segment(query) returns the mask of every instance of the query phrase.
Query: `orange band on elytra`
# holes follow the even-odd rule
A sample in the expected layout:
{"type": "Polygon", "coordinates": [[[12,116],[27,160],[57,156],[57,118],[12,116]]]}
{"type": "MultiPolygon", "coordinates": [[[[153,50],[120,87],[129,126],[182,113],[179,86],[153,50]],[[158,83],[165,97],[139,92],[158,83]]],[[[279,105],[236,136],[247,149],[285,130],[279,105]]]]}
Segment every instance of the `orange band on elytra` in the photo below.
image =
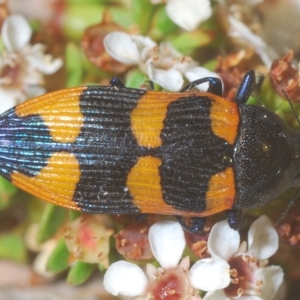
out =
{"type": "Polygon", "coordinates": [[[80,100],[79,98],[82,92],[87,87],[77,87],[79,88],[66,89],[46,94],[32,99],[18,105],[15,111],[17,116],[21,117],[25,117],[38,114],[43,120],[49,129],[52,139],[57,142],[64,143],[70,143],[75,141],[81,130],[84,117],[80,110],[80,100]]]}
{"type": "Polygon", "coordinates": [[[209,184],[208,190],[206,194],[206,209],[207,215],[209,215],[222,211],[229,209],[233,207],[236,195],[236,189],[234,177],[234,173],[232,168],[227,168],[225,171],[218,173],[211,177],[209,184]]]}
{"type": "Polygon", "coordinates": [[[79,164],[76,158],[73,154],[66,152],[56,152],[50,157],[46,166],[40,170],[40,172],[35,176],[31,177],[14,171],[11,175],[11,180],[13,184],[37,197],[60,206],[77,210],[80,209],[73,200],[73,197],[76,186],[80,179],[80,173],[81,175],[79,164]]]}

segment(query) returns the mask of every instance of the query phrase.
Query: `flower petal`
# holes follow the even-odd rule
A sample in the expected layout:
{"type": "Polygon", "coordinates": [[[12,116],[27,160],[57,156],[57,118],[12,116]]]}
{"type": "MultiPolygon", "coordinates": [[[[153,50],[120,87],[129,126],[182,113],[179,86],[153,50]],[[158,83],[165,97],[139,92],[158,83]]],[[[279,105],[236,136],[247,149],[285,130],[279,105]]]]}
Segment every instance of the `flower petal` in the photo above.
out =
{"type": "Polygon", "coordinates": [[[199,0],[184,0],[186,1],[178,0],[169,0],[166,6],[166,11],[170,19],[176,24],[182,28],[189,31],[196,29],[200,23],[205,21],[211,16],[212,12],[211,6],[209,0],[201,0],[199,3],[199,0]]]}
{"type": "MultiPolygon", "coordinates": [[[[211,71],[203,67],[196,66],[196,67],[189,68],[184,74],[187,79],[191,82],[195,80],[207,77],[215,77],[220,79],[220,78],[217,73],[211,71]]],[[[209,83],[207,82],[208,83],[204,83],[197,86],[198,89],[202,91],[207,91],[208,87],[209,87],[209,83]]],[[[223,87],[223,81],[222,83],[222,89],[223,87]]]]}
{"type": "Polygon", "coordinates": [[[173,69],[166,70],[160,69],[155,68],[152,63],[148,64],[147,72],[150,79],[154,82],[158,84],[162,87],[167,90],[174,91],[178,91],[182,86],[184,81],[181,74],[177,70],[173,69]]]}
{"type": "Polygon", "coordinates": [[[253,47],[255,51],[260,57],[264,64],[268,67],[270,67],[274,59],[276,59],[278,55],[270,48],[267,45],[262,39],[262,38],[257,35],[254,34],[244,23],[235,18],[230,16],[228,19],[231,27],[230,30],[229,35],[233,37],[238,38],[242,40],[246,43],[248,47],[251,46],[253,47]]]}
{"type": "Polygon", "coordinates": [[[215,224],[212,228],[211,232],[208,239],[208,249],[212,256],[217,256],[227,261],[237,250],[239,246],[240,242],[240,237],[238,232],[230,228],[227,221],[224,220],[215,224]]]}
{"type": "Polygon", "coordinates": [[[105,48],[109,55],[118,61],[127,64],[138,64],[140,60],[140,53],[137,45],[133,38],[128,34],[121,32],[113,32],[107,35],[106,35],[103,41],[105,48]]]}
{"type": "Polygon", "coordinates": [[[213,291],[217,289],[221,289],[227,287],[230,283],[230,267],[228,263],[224,260],[216,257],[210,257],[212,258],[203,259],[198,261],[194,264],[190,270],[190,277],[191,285],[196,288],[206,291],[213,291]]]}
{"type": "Polygon", "coordinates": [[[53,239],[50,239],[41,246],[41,251],[37,256],[33,264],[33,268],[35,272],[45,278],[46,278],[50,279],[55,277],[57,275],[56,274],[49,272],[47,268],[47,264],[51,254],[52,254],[54,250],[57,245],[57,240],[53,239]]]}
{"type": "Polygon", "coordinates": [[[22,91],[14,89],[4,88],[0,88],[0,114],[16,105],[17,104],[21,102],[26,100],[26,96],[25,95],[22,91]]]}
{"type": "Polygon", "coordinates": [[[135,35],[131,35],[132,40],[134,41],[140,53],[143,49],[150,49],[156,46],[157,46],[156,42],[155,42],[150,38],[147,36],[135,35]]]}
{"type": "Polygon", "coordinates": [[[246,295],[244,296],[239,297],[241,298],[237,298],[240,300],[262,300],[264,299],[258,296],[252,295],[246,295]]]}
{"type": "Polygon", "coordinates": [[[47,75],[55,73],[63,64],[62,60],[58,58],[54,59],[51,55],[43,53],[45,49],[44,45],[40,44],[36,44],[31,47],[32,54],[28,56],[27,59],[31,65],[31,66],[44,74],[48,74],[47,75]]]}
{"type": "Polygon", "coordinates": [[[269,267],[259,269],[256,273],[260,272],[260,275],[262,279],[263,283],[261,293],[261,298],[264,299],[273,299],[281,287],[281,286],[283,282],[284,274],[282,268],[278,266],[267,266],[269,267]]]}
{"type": "Polygon", "coordinates": [[[124,261],[119,261],[110,265],[104,276],[103,283],[106,290],[113,295],[116,296],[119,294],[126,296],[132,296],[130,297],[141,295],[145,291],[148,281],[144,273],[141,268],[134,264],[124,261]]]}
{"type": "Polygon", "coordinates": [[[12,14],[5,19],[3,24],[2,27],[1,33],[4,44],[8,51],[16,51],[20,50],[26,46],[28,44],[32,34],[32,30],[27,21],[22,15],[14,14],[12,14]]]}
{"type": "Polygon", "coordinates": [[[29,85],[25,87],[26,94],[28,99],[36,97],[46,93],[46,89],[43,87],[36,85],[29,85]]]}
{"type": "Polygon", "coordinates": [[[230,300],[226,295],[223,289],[219,290],[218,290],[206,293],[206,294],[203,299],[204,300],[230,300]]]}
{"type": "Polygon", "coordinates": [[[263,215],[254,222],[251,226],[248,233],[248,243],[249,245],[248,252],[260,260],[268,259],[271,256],[276,252],[278,248],[279,240],[278,234],[273,225],[271,221],[267,217],[263,215]]]}
{"type": "Polygon", "coordinates": [[[167,220],[169,221],[163,221],[156,223],[150,227],[149,234],[149,240],[152,251],[156,259],[160,264],[164,268],[168,268],[175,267],[178,263],[180,259],[186,244],[184,234],[182,228],[178,222],[167,220]]]}

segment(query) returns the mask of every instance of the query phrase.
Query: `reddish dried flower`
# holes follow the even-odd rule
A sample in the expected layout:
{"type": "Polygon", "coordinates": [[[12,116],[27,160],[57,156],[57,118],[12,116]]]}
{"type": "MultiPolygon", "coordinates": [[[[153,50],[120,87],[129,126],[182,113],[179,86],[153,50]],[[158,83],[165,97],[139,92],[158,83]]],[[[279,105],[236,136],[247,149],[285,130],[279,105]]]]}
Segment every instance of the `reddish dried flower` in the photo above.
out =
{"type": "Polygon", "coordinates": [[[103,43],[104,37],[109,33],[115,31],[124,31],[124,29],[115,23],[112,22],[110,16],[108,12],[106,12],[103,17],[103,21],[99,24],[88,27],[85,31],[82,38],[81,44],[85,53],[87,57],[93,64],[102,69],[108,71],[116,73],[123,73],[131,67],[121,63],[116,60],[106,53],[103,43]]]}
{"type": "Polygon", "coordinates": [[[242,80],[244,76],[246,71],[250,70],[250,61],[253,57],[254,53],[252,49],[248,48],[250,49],[244,50],[240,50],[239,52],[230,54],[225,57],[218,57],[218,63],[215,71],[219,75],[222,80],[224,84],[224,89],[223,96],[230,101],[233,101],[236,91],[242,80]]]}
{"type": "Polygon", "coordinates": [[[294,205],[289,211],[284,220],[279,226],[277,229],[278,233],[282,240],[289,244],[293,246],[300,246],[300,207],[296,205],[294,205]]]}
{"type": "Polygon", "coordinates": [[[147,217],[139,221],[135,221],[130,225],[125,228],[115,235],[116,241],[116,247],[118,252],[126,258],[130,260],[147,260],[153,258],[153,255],[150,246],[148,238],[148,233],[150,226],[155,222],[151,217],[151,219],[147,217]]]}
{"type": "Polygon", "coordinates": [[[6,2],[0,4],[0,28],[1,28],[4,21],[8,15],[9,14],[7,6],[7,1],[4,1],[6,2]]]}
{"type": "Polygon", "coordinates": [[[208,222],[206,222],[206,225],[204,229],[201,233],[202,234],[193,234],[187,231],[184,232],[186,241],[188,246],[194,255],[195,255],[200,258],[207,258],[211,256],[208,250],[207,246],[207,242],[210,232],[212,225],[208,222]]]}
{"type": "Polygon", "coordinates": [[[271,67],[270,74],[270,80],[273,87],[279,95],[285,97],[283,90],[284,90],[291,100],[296,102],[300,102],[300,82],[299,69],[295,68],[292,63],[293,57],[293,52],[291,49],[286,55],[279,59],[274,61],[271,67]]]}

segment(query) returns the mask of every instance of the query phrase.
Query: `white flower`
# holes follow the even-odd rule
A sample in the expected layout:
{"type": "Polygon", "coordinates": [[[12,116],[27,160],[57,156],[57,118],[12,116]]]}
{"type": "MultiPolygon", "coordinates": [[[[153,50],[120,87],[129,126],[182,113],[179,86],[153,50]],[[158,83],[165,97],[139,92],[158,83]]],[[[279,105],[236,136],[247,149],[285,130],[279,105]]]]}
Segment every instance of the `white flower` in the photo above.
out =
{"type": "Polygon", "coordinates": [[[264,1],[262,5],[258,8],[260,12],[263,17],[263,21],[260,25],[260,34],[264,39],[270,48],[274,49],[281,56],[287,53],[289,49],[293,49],[294,53],[299,53],[300,47],[300,39],[298,38],[300,34],[299,18],[300,12],[300,0],[280,0],[274,2],[264,1]]]}
{"type": "Polygon", "coordinates": [[[32,30],[25,18],[20,15],[14,14],[7,17],[4,21],[1,32],[1,35],[5,49],[0,55],[0,113],[15,105],[29,98],[37,96],[45,92],[42,86],[44,82],[43,74],[51,74],[57,71],[62,66],[62,62],[59,58],[53,60],[51,55],[44,55],[45,47],[41,44],[36,44],[32,46],[29,43],[32,34],[32,30]]]}
{"type": "Polygon", "coordinates": [[[38,245],[37,238],[39,227],[40,226],[36,223],[30,225],[24,237],[26,245],[30,250],[38,253],[33,263],[32,267],[35,272],[44,278],[50,280],[55,278],[57,275],[51,272],[47,269],[47,264],[50,257],[56,247],[58,243],[58,239],[52,238],[41,244],[38,245]]]}
{"type": "MultiPolygon", "coordinates": [[[[184,56],[168,43],[162,43],[158,45],[148,37],[127,34],[122,32],[114,32],[107,35],[104,39],[104,45],[107,52],[115,59],[125,64],[138,65],[142,71],[148,75],[151,80],[166,89],[172,91],[178,91],[182,86],[184,82],[183,75],[188,79],[194,78],[198,79],[203,77],[203,68],[198,67],[196,62],[188,56],[184,56]]],[[[211,72],[209,76],[218,77],[216,73],[211,72]]],[[[203,85],[199,85],[199,89],[203,90],[203,85]]],[[[209,71],[205,69],[207,73],[209,71]]]]}
{"type": "MultiPolygon", "coordinates": [[[[258,4],[263,2],[265,0],[244,0],[243,3],[246,6],[254,6],[258,4]]],[[[217,0],[220,4],[225,5],[229,5],[228,2],[230,1],[224,0],[217,0]]]]}
{"type": "MultiPolygon", "coordinates": [[[[212,14],[212,10],[210,0],[184,0],[186,1],[178,0],[168,0],[166,6],[166,11],[170,19],[176,24],[183,29],[189,31],[196,29],[200,24],[208,19],[212,14]]],[[[163,1],[151,0],[154,5],[163,1]]]]}
{"type": "Polygon", "coordinates": [[[57,19],[60,16],[57,16],[58,10],[61,9],[61,6],[56,5],[63,1],[51,0],[42,0],[44,1],[36,0],[9,0],[8,3],[8,7],[10,12],[16,14],[20,14],[28,19],[33,20],[37,20],[45,25],[55,18],[57,19]]]}
{"type": "Polygon", "coordinates": [[[127,296],[145,296],[142,299],[154,298],[161,293],[165,293],[178,294],[177,299],[196,299],[200,300],[196,290],[190,284],[188,275],[189,263],[189,258],[187,257],[178,264],[185,246],[185,240],[183,231],[181,227],[177,222],[171,221],[164,221],[154,224],[149,231],[149,241],[154,255],[162,267],[157,269],[153,265],[147,264],[147,277],[139,266],[125,261],[119,261],[112,264],[108,269],[104,277],[103,283],[106,290],[110,293],[116,296],[120,294],[127,296]]]}
{"type": "Polygon", "coordinates": [[[248,237],[248,250],[245,242],[240,245],[240,238],[238,233],[230,228],[225,220],[215,224],[213,227],[208,240],[208,249],[212,256],[210,259],[203,259],[195,263],[190,270],[191,280],[192,285],[208,292],[203,299],[208,300],[220,300],[241,299],[246,300],[273,299],[280,287],[283,281],[283,272],[281,268],[276,266],[270,266],[266,267],[267,259],[277,251],[278,247],[278,234],[268,218],[266,216],[262,216],[252,224],[249,230],[248,237]]]}
{"type": "Polygon", "coordinates": [[[255,34],[243,23],[234,17],[229,15],[229,19],[228,17],[230,27],[229,31],[229,35],[235,38],[238,38],[249,46],[253,47],[254,51],[259,55],[264,64],[268,67],[270,67],[274,59],[277,58],[277,54],[271,49],[268,46],[263,40],[262,38],[255,34]]]}

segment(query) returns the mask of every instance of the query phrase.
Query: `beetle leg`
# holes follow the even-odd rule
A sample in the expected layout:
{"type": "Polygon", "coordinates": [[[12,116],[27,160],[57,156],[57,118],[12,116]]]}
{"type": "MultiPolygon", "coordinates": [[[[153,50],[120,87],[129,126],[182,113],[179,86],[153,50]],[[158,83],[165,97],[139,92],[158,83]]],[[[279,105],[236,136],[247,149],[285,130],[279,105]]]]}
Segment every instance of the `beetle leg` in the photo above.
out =
{"type": "Polygon", "coordinates": [[[255,84],[255,72],[252,70],[251,70],[247,72],[246,73],[236,93],[235,98],[235,102],[239,104],[245,104],[253,91],[255,84]]]}
{"type": "Polygon", "coordinates": [[[135,219],[136,222],[139,222],[144,220],[148,215],[146,214],[138,214],[135,219]]]}
{"type": "Polygon", "coordinates": [[[189,224],[186,223],[184,219],[180,216],[176,216],[177,219],[180,224],[185,230],[194,234],[200,234],[203,230],[206,222],[206,218],[196,217],[191,217],[190,220],[189,224]]]}
{"type": "Polygon", "coordinates": [[[148,80],[144,83],[148,83],[149,85],[149,90],[154,91],[155,87],[154,86],[154,82],[152,80],[148,80]]]}
{"type": "Polygon", "coordinates": [[[222,96],[223,87],[222,86],[222,82],[219,78],[215,77],[205,77],[191,82],[185,86],[179,91],[181,92],[185,92],[190,90],[200,84],[208,82],[209,83],[209,87],[207,91],[218,96],[222,96]]]}
{"type": "Polygon", "coordinates": [[[239,209],[231,209],[226,211],[227,219],[228,223],[230,227],[231,228],[235,230],[239,230],[242,224],[244,219],[243,216],[242,211],[239,209]]]}
{"type": "Polygon", "coordinates": [[[112,77],[114,78],[111,78],[110,83],[110,85],[118,89],[119,88],[126,88],[125,84],[123,82],[120,78],[116,77],[112,77]]]}

